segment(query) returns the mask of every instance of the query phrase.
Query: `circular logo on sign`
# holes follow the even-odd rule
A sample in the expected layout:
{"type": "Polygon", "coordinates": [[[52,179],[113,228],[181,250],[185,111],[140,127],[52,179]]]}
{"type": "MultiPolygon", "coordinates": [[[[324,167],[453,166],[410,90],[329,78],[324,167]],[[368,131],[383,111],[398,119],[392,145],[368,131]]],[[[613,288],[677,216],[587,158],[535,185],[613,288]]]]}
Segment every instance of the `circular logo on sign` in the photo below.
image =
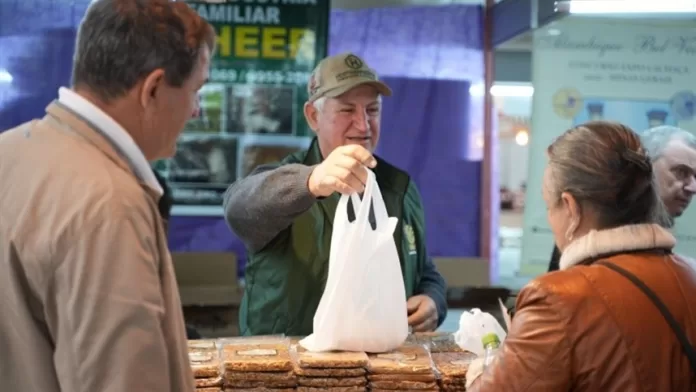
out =
{"type": "Polygon", "coordinates": [[[573,88],[563,88],[556,92],[553,97],[553,110],[560,118],[572,119],[580,112],[583,106],[583,99],[581,93],[577,90],[573,88]]]}
{"type": "Polygon", "coordinates": [[[345,59],[345,64],[349,67],[353,69],[358,69],[362,67],[363,63],[361,59],[356,56],[351,54],[352,55],[348,55],[345,59]]]}

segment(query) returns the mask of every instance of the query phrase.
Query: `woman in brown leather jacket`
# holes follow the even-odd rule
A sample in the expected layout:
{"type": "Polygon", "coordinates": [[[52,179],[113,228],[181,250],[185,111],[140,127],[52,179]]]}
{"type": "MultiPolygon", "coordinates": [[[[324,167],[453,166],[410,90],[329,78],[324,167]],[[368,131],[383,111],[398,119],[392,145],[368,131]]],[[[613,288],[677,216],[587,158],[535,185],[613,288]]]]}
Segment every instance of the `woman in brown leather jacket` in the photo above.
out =
{"type": "Polygon", "coordinates": [[[558,391],[624,392],[637,391],[696,391],[696,375],[686,353],[696,339],[696,273],[687,263],[671,252],[676,239],[662,227],[664,210],[655,189],[650,161],[635,133],[623,125],[607,122],[590,122],[567,131],[548,148],[548,164],[544,174],[543,195],[547,205],[548,219],[557,245],[562,252],[559,271],[546,274],[530,282],[519,294],[514,318],[507,337],[496,359],[467,390],[476,392],[523,391],[553,392],[558,391]],[[665,306],[688,341],[683,346],[658,306],[635,284],[614,267],[627,271],[649,288],[665,306]]]}

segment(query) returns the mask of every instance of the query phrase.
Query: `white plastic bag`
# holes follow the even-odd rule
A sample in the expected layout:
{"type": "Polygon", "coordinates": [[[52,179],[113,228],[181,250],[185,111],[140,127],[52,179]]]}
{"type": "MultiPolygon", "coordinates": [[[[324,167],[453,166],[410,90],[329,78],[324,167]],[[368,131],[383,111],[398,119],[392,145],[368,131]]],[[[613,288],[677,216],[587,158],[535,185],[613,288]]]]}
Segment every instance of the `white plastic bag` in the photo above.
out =
{"type": "Polygon", "coordinates": [[[356,193],[349,196],[343,195],[338,203],[333,225],[327,283],[313,320],[313,334],[299,342],[308,351],[326,351],[335,350],[377,352],[391,351],[403,344],[408,334],[406,295],[399,258],[393,235],[398,219],[389,216],[373,172],[368,170],[368,179],[362,201],[356,193]],[[352,203],[356,219],[352,222],[348,221],[347,209],[349,199],[352,203]],[[369,222],[370,203],[373,207],[376,227],[373,231],[369,222]]]}
{"type": "Polygon", "coordinates": [[[506,332],[495,318],[489,313],[483,312],[479,309],[475,308],[470,311],[466,311],[461,315],[459,328],[455,335],[455,340],[458,346],[479,356],[484,355],[484,350],[482,342],[482,337],[489,333],[496,333],[502,343],[506,337],[506,332]]]}

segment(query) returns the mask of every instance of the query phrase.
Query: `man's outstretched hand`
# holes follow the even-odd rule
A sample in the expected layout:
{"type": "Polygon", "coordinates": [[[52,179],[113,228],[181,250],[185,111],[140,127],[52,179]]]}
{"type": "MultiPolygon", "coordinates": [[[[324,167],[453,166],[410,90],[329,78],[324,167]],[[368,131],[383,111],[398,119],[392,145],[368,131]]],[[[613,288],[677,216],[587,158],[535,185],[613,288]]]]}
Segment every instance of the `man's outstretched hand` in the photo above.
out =
{"type": "Polygon", "coordinates": [[[359,145],[347,145],[336,148],[322,163],[315,167],[308,181],[308,186],[310,193],[316,197],[327,197],[336,192],[343,194],[363,193],[367,179],[367,172],[365,168],[374,168],[376,165],[376,161],[371,152],[359,145]]]}

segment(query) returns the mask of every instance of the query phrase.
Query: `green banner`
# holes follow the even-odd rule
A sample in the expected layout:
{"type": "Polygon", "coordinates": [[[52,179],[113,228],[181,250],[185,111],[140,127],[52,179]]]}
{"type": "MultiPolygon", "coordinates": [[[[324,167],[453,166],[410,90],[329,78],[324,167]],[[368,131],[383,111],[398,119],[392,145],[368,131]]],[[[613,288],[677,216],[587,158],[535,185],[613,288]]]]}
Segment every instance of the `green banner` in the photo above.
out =
{"type": "Polygon", "coordinates": [[[216,51],[212,60],[209,83],[202,89],[200,97],[200,115],[189,122],[179,142],[177,154],[174,158],[158,165],[173,191],[175,206],[174,213],[186,215],[206,215],[219,213],[223,193],[230,184],[260,164],[279,160],[287,154],[307,146],[311,131],[304,120],[303,106],[308,97],[306,87],[311,71],[327,53],[329,10],[329,0],[229,0],[225,2],[217,1],[188,1],[189,5],[214,26],[217,34],[216,51]],[[217,207],[207,210],[201,206],[217,207]]]}

